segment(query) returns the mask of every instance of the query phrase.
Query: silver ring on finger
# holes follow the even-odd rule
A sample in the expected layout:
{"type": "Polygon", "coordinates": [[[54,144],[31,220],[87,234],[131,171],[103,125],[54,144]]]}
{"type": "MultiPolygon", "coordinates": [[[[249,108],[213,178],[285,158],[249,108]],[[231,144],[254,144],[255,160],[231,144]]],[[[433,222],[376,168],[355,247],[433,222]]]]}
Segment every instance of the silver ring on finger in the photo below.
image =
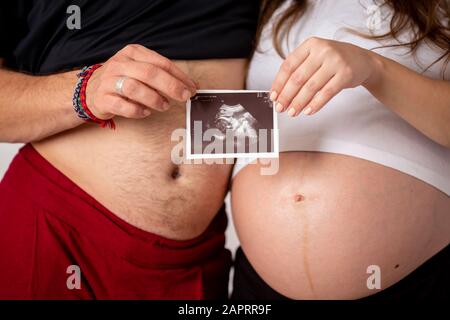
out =
{"type": "Polygon", "coordinates": [[[125,80],[129,77],[123,76],[125,77],[121,77],[116,81],[115,85],[115,89],[116,93],[122,96],[124,96],[123,88],[124,86],[125,80]]]}

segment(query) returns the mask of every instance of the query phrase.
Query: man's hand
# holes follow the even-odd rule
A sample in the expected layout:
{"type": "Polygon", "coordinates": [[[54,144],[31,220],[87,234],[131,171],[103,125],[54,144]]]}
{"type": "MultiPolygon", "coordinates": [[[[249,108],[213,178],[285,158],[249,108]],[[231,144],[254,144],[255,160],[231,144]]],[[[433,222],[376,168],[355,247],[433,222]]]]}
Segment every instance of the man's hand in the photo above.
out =
{"type": "MultiPolygon", "coordinates": [[[[131,118],[142,118],[148,116],[150,109],[161,111],[167,110],[169,99],[180,101],[187,101],[196,91],[196,84],[173,63],[166,58],[139,45],[129,45],[120,51],[106,62],[103,67],[94,72],[88,83],[86,95],[88,108],[100,119],[110,119],[116,115],[131,118]],[[126,76],[122,89],[123,97],[115,93],[117,80],[126,76]]],[[[76,75],[79,71],[73,71],[45,76],[34,76],[5,69],[0,66],[0,142],[30,142],[40,140],[59,133],[76,127],[84,123],[73,110],[72,99],[77,79],[76,75]]]]}
{"type": "Polygon", "coordinates": [[[110,119],[116,115],[128,118],[143,118],[149,116],[152,110],[165,111],[169,108],[168,99],[184,102],[196,93],[196,84],[170,60],[149,49],[139,45],[128,45],[107,61],[102,68],[96,70],[88,83],[86,94],[88,108],[100,119],[110,119]],[[125,78],[122,89],[123,97],[116,92],[116,84],[121,78],[125,78]]]}

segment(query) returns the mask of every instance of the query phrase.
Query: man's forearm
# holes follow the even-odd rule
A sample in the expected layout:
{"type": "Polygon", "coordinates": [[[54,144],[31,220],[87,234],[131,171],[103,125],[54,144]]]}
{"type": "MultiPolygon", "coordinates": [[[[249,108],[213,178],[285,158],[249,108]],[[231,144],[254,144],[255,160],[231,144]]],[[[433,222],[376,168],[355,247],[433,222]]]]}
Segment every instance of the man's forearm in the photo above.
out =
{"type": "Polygon", "coordinates": [[[0,68],[0,142],[27,142],[36,141],[58,133],[76,127],[84,122],[77,117],[72,107],[72,97],[73,91],[76,81],[76,72],[70,72],[48,76],[32,76],[7,70],[0,68]]]}

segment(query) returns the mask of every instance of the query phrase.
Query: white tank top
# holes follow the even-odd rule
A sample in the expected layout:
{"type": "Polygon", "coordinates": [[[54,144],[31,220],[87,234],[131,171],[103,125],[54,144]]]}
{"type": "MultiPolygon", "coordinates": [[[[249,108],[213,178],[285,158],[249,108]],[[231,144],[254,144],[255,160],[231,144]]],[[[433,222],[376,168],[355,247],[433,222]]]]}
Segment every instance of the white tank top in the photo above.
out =
{"type": "MultiPolygon", "coordinates": [[[[368,160],[400,171],[415,177],[450,195],[450,150],[435,143],[406,122],[382,104],[363,87],[348,89],[339,94],[314,116],[291,118],[285,113],[278,115],[280,152],[291,151],[314,151],[336,153],[368,160]]],[[[285,52],[290,52],[311,36],[348,42],[370,50],[381,45],[399,43],[392,39],[377,41],[360,37],[345,29],[349,28],[366,33],[383,34],[390,29],[392,10],[386,5],[376,5],[382,1],[366,0],[315,0],[310,2],[306,12],[294,26],[287,41],[282,42],[285,52]]],[[[285,5],[278,10],[263,32],[259,47],[250,65],[247,84],[249,90],[269,90],[283,60],[275,51],[273,47],[271,31],[274,18],[289,5],[289,0],[285,5]]],[[[440,49],[428,44],[422,44],[414,57],[405,47],[375,49],[375,52],[401,63],[411,69],[421,73],[444,52],[440,49]]],[[[442,79],[442,60],[423,73],[428,77],[442,79]]],[[[253,159],[238,159],[232,176],[234,176],[253,159]]],[[[410,33],[404,32],[398,39],[402,42],[409,39],[410,33]]],[[[449,79],[449,67],[444,74],[449,79]]]]}

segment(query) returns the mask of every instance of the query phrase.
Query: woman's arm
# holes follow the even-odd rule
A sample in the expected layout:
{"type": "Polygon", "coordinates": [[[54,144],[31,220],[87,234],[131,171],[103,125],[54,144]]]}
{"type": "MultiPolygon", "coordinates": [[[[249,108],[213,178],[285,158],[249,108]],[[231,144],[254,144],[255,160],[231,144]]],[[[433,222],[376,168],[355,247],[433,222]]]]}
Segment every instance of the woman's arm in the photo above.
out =
{"type": "MultiPolygon", "coordinates": [[[[88,106],[97,118],[108,119],[118,116],[138,119],[148,117],[151,110],[166,111],[169,107],[168,98],[182,102],[187,101],[196,91],[196,84],[170,60],[140,45],[128,45],[107,61],[102,67],[95,71],[88,84],[86,94],[88,106]],[[115,92],[115,85],[118,80],[125,77],[122,97],[115,92]]],[[[4,69],[0,68],[0,142],[27,142],[39,140],[75,127],[83,123],[77,116],[73,109],[72,102],[73,91],[77,82],[76,71],[46,76],[32,76],[4,69]]]]}
{"type": "Polygon", "coordinates": [[[383,57],[368,50],[346,43],[316,38],[311,38],[304,43],[288,56],[282,65],[273,84],[271,98],[277,102],[277,111],[282,112],[286,111],[292,116],[297,116],[302,112],[307,115],[311,115],[317,112],[342,90],[359,86],[363,86],[371,92],[377,99],[435,142],[450,148],[450,82],[441,80],[430,79],[411,70],[392,60],[383,57]]]}
{"type": "Polygon", "coordinates": [[[450,148],[450,81],[430,79],[415,72],[392,60],[388,59],[376,54],[372,54],[377,62],[372,80],[366,83],[365,86],[377,99],[392,110],[417,129],[434,141],[446,147],[450,148]]]}

